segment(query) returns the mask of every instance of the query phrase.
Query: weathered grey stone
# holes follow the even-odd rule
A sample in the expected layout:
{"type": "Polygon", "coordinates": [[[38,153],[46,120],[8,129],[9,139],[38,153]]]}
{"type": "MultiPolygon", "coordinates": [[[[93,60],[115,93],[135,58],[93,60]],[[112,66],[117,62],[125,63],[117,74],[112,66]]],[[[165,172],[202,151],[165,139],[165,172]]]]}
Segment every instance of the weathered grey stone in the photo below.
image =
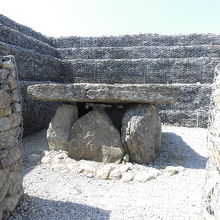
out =
{"type": "Polygon", "coordinates": [[[22,162],[21,158],[18,159],[18,160],[11,164],[10,163],[9,169],[10,167],[10,171],[20,171],[21,170],[22,162]]]}
{"type": "Polygon", "coordinates": [[[67,145],[69,138],[71,128],[78,118],[78,109],[76,105],[72,105],[65,104],[58,106],[56,113],[51,122],[47,131],[47,138],[49,146],[50,149],[55,150],[66,150],[67,145]]]}
{"type": "Polygon", "coordinates": [[[20,98],[21,100],[19,93],[17,89],[15,89],[11,91],[11,96],[13,104],[15,102],[20,102],[20,98]]]}
{"type": "Polygon", "coordinates": [[[116,168],[114,169],[110,172],[110,173],[108,178],[111,179],[121,179],[122,175],[122,172],[121,174],[120,169],[116,168]]]}
{"type": "Polygon", "coordinates": [[[20,171],[11,171],[9,174],[9,179],[11,187],[10,188],[8,194],[9,192],[9,197],[10,195],[14,195],[16,194],[20,191],[22,184],[23,179],[20,171]]]}
{"type": "Polygon", "coordinates": [[[3,186],[0,188],[0,201],[2,201],[6,196],[6,195],[8,192],[10,188],[10,183],[8,179],[4,182],[3,186]]]}
{"type": "Polygon", "coordinates": [[[202,208],[202,212],[203,218],[201,219],[208,220],[218,220],[220,215],[220,172],[216,168],[211,161],[210,159],[207,164],[206,171],[206,178],[205,185],[203,191],[204,191],[202,208]]]}
{"type": "Polygon", "coordinates": [[[4,183],[5,183],[8,177],[9,172],[9,168],[4,168],[6,169],[1,169],[0,172],[0,188],[2,188],[4,183]]]}
{"type": "Polygon", "coordinates": [[[10,119],[12,128],[19,126],[21,123],[22,117],[20,113],[12,113],[9,117],[10,119]]]}
{"type": "Polygon", "coordinates": [[[122,174],[122,181],[125,182],[129,182],[133,180],[134,179],[134,175],[132,171],[128,171],[128,172],[122,174]]]}
{"type": "Polygon", "coordinates": [[[8,148],[8,147],[16,145],[18,142],[18,138],[21,132],[21,128],[19,127],[15,127],[17,128],[13,128],[2,132],[0,132],[0,149],[4,148],[8,148]]]}
{"type": "Polygon", "coordinates": [[[115,168],[114,167],[108,164],[109,165],[106,165],[99,170],[98,170],[96,175],[97,177],[98,178],[103,180],[107,180],[111,171],[115,168]]]}
{"type": "Polygon", "coordinates": [[[148,163],[155,159],[158,152],[159,152],[161,140],[161,130],[160,119],[155,106],[143,104],[141,105],[134,106],[127,110],[127,111],[124,115],[122,122],[122,131],[121,129],[122,137],[122,143],[124,147],[126,152],[130,155],[131,160],[140,163],[148,163]]]}
{"type": "Polygon", "coordinates": [[[68,156],[79,159],[84,159],[93,160],[106,163],[120,163],[124,153],[123,146],[122,148],[119,131],[114,127],[108,115],[102,110],[95,110],[88,113],[79,119],[73,126],[71,130],[69,142],[68,147],[68,156]]]}
{"type": "Polygon", "coordinates": [[[19,147],[16,147],[9,150],[6,150],[1,152],[2,154],[1,153],[0,164],[0,169],[3,168],[3,169],[11,165],[21,157],[21,152],[19,147]]]}
{"type": "Polygon", "coordinates": [[[184,171],[185,168],[181,166],[167,166],[164,171],[165,175],[171,176],[172,175],[178,174],[179,172],[184,171]]]}
{"type": "Polygon", "coordinates": [[[6,118],[0,118],[0,132],[3,131],[7,130],[11,128],[12,128],[12,123],[9,117],[4,117],[6,118]]]}
{"type": "Polygon", "coordinates": [[[160,173],[160,171],[156,170],[148,170],[150,171],[145,172],[147,171],[142,171],[137,174],[134,179],[136,181],[140,182],[144,182],[155,179],[160,173]]]}
{"type": "Polygon", "coordinates": [[[8,80],[8,84],[10,89],[11,90],[15,89],[17,86],[17,81],[13,78],[15,77],[9,76],[8,80]]]}
{"type": "Polygon", "coordinates": [[[11,100],[11,98],[9,94],[4,90],[0,90],[0,110],[2,108],[6,108],[10,106],[11,100]]]}
{"type": "Polygon", "coordinates": [[[8,108],[0,109],[0,118],[3,118],[9,116],[12,112],[12,111],[11,107],[6,107],[8,108]]]}
{"type": "Polygon", "coordinates": [[[13,195],[9,197],[8,196],[5,200],[5,206],[6,210],[10,211],[9,212],[13,211],[16,207],[20,199],[23,194],[23,188],[21,188],[19,192],[15,195],[13,195]]]}
{"type": "Polygon", "coordinates": [[[12,107],[13,111],[14,112],[18,113],[21,112],[22,108],[21,109],[21,104],[19,103],[14,103],[12,107]]]}
{"type": "Polygon", "coordinates": [[[81,173],[90,173],[95,174],[96,172],[96,171],[95,167],[89,164],[81,164],[79,167],[78,172],[81,173]]]}
{"type": "Polygon", "coordinates": [[[22,129],[21,127],[21,105],[16,101],[20,100],[19,91],[17,87],[16,76],[16,69],[13,57],[9,56],[10,57],[0,57],[0,215],[0,219],[7,219],[11,211],[13,211],[17,204],[23,193],[22,182],[22,174],[20,173],[21,167],[21,158],[20,143],[21,145],[20,137],[22,129]],[[6,70],[1,68],[8,68],[6,70]]]}
{"type": "Polygon", "coordinates": [[[4,80],[8,77],[9,71],[5,69],[0,69],[0,82],[4,80]]]}
{"type": "Polygon", "coordinates": [[[64,101],[79,102],[92,102],[127,103],[131,102],[134,103],[174,103],[176,102],[178,87],[174,87],[170,85],[158,84],[98,84],[86,83],[64,84],[56,84],[48,83],[46,84],[39,84],[33,85],[28,87],[28,93],[33,99],[46,100],[64,101]]]}
{"type": "Polygon", "coordinates": [[[12,56],[8,56],[3,59],[5,60],[0,59],[0,68],[2,68],[8,70],[13,70],[15,67],[13,61],[12,63],[13,57],[12,56]]]}

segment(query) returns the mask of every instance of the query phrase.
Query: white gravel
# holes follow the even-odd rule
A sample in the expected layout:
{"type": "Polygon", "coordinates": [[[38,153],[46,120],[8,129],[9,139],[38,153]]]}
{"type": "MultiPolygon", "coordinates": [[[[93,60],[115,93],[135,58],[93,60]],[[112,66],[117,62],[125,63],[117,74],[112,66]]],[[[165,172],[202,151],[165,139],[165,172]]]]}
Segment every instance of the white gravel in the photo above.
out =
{"type": "MultiPolygon", "coordinates": [[[[163,126],[163,141],[162,150],[158,158],[154,163],[147,166],[154,167],[158,169],[162,169],[168,166],[184,166],[185,170],[175,175],[171,176],[162,175],[155,179],[142,183],[133,181],[125,183],[120,180],[100,180],[96,178],[88,178],[84,175],[71,172],[55,171],[50,169],[50,164],[40,164],[40,156],[47,147],[45,135],[45,131],[39,132],[32,136],[26,137],[23,141],[23,165],[25,197],[21,204],[9,219],[47,220],[126,220],[130,219],[139,220],[155,219],[176,220],[185,220],[189,219],[194,220],[200,219],[200,211],[202,192],[205,177],[206,153],[206,129],[163,126]]],[[[133,165],[139,170],[147,168],[143,165],[133,165]]]]}

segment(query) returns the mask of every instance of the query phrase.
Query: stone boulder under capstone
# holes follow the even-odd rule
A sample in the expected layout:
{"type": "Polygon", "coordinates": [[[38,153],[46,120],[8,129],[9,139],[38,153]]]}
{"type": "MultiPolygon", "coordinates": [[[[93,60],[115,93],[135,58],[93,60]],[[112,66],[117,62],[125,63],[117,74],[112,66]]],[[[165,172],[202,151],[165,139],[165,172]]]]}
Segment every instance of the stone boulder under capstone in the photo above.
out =
{"type": "Polygon", "coordinates": [[[54,116],[51,122],[47,131],[47,137],[49,148],[52,150],[67,150],[67,145],[69,140],[70,132],[71,128],[78,118],[78,107],[75,105],[65,104],[63,104],[58,107],[54,116]]]}
{"type": "Polygon", "coordinates": [[[78,159],[85,159],[97,161],[107,163],[120,163],[124,154],[124,150],[121,143],[120,133],[113,125],[111,120],[105,111],[101,110],[93,110],[83,116],[75,122],[70,132],[70,136],[68,146],[68,155],[73,158],[78,159]]]}
{"type": "Polygon", "coordinates": [[[156,159],[157,154],[160,150],[161,140],[162,136],[161,129],[160,117],[155,106],[146,104],[142,104],[140,105],[136,105],[129,108],[125,113],[122,120],[122,127],[121,131],[122,139],[122,143],[126,151],[129,155],[132,161],[139,163],[148,163],[155,159],[156,159]]]}

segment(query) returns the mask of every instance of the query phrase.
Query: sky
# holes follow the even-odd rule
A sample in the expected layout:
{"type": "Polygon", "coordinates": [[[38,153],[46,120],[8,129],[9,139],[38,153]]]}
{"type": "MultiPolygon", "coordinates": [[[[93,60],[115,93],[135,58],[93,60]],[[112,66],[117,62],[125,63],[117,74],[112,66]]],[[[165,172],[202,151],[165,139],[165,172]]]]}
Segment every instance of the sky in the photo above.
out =
{"type": "Polygon", "coordinates": [[[220,33],[220,0],[8,0],[10,1],[0,0],[0,13],[14,20],[19,23],[26,25],[43,34],[49,36],[57,37],[62,36],[90,36],[117,35],[146,33],[173,34],[202,33],[220,33]]]}

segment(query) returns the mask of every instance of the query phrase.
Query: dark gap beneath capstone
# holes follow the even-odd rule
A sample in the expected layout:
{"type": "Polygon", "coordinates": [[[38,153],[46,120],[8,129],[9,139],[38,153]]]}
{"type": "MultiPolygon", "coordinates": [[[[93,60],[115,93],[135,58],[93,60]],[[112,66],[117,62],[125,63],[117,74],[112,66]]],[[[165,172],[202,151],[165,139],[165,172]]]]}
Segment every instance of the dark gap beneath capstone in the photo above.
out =
{"type": "Polygon", "coordinates": [[[106,103],[77,103],[78,107],[79,114],[79,118],[83,116],[89,112],[95,109],[99,108],[104,110],[109,116],[113,124],[119,131],[121,134],[122,120],[123,116],[126,111],[132,104],[133,103],[125,104],[106,103]]]}

